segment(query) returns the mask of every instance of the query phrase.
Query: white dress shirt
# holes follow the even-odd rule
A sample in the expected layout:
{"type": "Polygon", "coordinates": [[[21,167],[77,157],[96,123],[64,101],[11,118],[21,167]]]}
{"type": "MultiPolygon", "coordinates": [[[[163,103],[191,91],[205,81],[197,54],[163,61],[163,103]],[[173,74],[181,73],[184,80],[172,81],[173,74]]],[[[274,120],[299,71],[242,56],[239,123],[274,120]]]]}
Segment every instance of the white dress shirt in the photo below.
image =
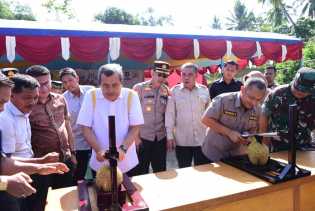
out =
{"type": "Polygon", "coordinates": [[[75,140],[74,146],[76,151],[77,150],[88,150],[91,148],[84,138],[82,131],[81,126],[76,123],[77,122],[77,118],[85,95],[90,89],[94,88],[93,86],[81,85],[80,86],[80,95],[79,97],[74,95],[69,91],[67,91],[63,94],[67,102],[68,110],[70,114],[70,118],[71,126],[74,136],[75,140]]]}
{"type": "MultiPolygon", "coordinates": [[[[93,109],[92,90],[87,93],[85,97],[78,117],[77,124],[89,127],[91,127],[96,137],[98,143],[102,150],[108,150],[109,146],[108,117],[110,115],[115,115],[116,137],[116,146],[119,147],[123,142],[127,136],[128,132],[130,126],[142,125],[144,122],[142,111],[139,98],[135,92],[126,88],[122,88],[120,96],[114,101],[109,101],[104,97],[100,88],[96,88],[96,103],[93,109]],[[132,98],[129,113],[128,110],[128,96],[129,92],[132,92],[132,98]]],[[[124,160],[118,162],[118,166],[124,173],[130,170],[138,164],[138,159],[137,157],[135,143],[134,143],[129,147],[124,160]]],[[[108,161],[102,162],[97,161],[95,152],[93,149],[90,161],[90,167],[96,171],[105,164],[108,165],[108,161]]]]}
{"type": "Polygon", "coordinates": [[[31,143],[31,129],[29,119],[29,114],[25,114],[20,111],[13,103],[9,102],[5,105],[5,109],[0,115],[0,128],[2,135],[2,151],[7,154],[11,154],[12,156],[19,157],[29,158],[33,157],[33,153],[31,143]]]}

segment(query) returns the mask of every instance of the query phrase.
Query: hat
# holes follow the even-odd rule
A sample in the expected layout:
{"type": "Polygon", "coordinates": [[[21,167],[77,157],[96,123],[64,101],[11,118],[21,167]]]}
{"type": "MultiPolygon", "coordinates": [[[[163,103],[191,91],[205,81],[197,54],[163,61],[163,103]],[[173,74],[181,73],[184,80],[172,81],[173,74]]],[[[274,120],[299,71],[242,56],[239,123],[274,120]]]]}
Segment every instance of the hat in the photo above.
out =
{"type": "Polygon", "coordinates": [[[58,89],[62,89],[62,85],[63,85],[61,81],[52,80],[52,87],[58,89]]]}
{"type": "Polygon", "coordinates": [[[163,73],[161,74],[169,75],[170,64],[166,62],[162,61],[155,61],[154,64],[154,71],[158,73],[163,73]]]}
{"type": "Polygon", "coordinates": [[[300,68],[296,74],[294,80],[292,81],[293,83],[294,88],[302,92],[309,93],[310,93],[313,95],[315,95],[315,69],[304,67],[302,68],[300,68]]]}
{"type": "Polygon", "coordinates": [[[3,74],[10,78],[12,77],[20,71],[16,68],[10,67],[6,68],[2,68],[1,71],[3,74]]]}

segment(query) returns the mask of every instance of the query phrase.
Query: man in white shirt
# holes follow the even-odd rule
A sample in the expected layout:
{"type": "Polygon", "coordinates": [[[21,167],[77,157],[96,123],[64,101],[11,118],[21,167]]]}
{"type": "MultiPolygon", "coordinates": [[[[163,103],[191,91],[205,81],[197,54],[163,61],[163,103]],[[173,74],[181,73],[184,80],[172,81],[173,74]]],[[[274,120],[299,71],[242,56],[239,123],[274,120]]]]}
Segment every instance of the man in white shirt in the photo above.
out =
{"type": "Polygon", "coordinates": [[[196,81],[198,66],[191,63],[186,63],[181,66],[181,77],[182,83],[175,86],[171,89],[171,95],[168,100],[165,118],[165,123],[167,134],[167,146],[169,150],[175,149],[179,168],[191,166],[193,161],[195,165],[200,165],[209,162],[207,158],[203,154],[201,150],[201,146],[204,140],[206,133],[206,127],[201,122],[201,118],[210,100],[209,93],[207,87],[197,83],[196,81]]]}
{"type": "Polygon", "coordinates": [[[38,98],[39,92],[38,88],[40,84],[33,77],[25,75],[15,75],[12,79],[14,86],[12,90],[11,100],[6,104],[5,109],[0,115],[0,122],[4,123],[6,124],[0,124],[0,129],[2,132],[2,149],[5,154],[12,156],[18,157],[29,158],[33,157],[33,153],[31,143],[31,129],[29,119],[29,114],[36,103],[38,98]]]}
{"type": "Polygon", "coordinates": [[[63,84],[63,86],[66,90],[63,95],[67,101],[68,109],[70,116],[70,120],[72,131],[74,135],[74,146],[76,158],[78,163],[74,173],[75,181],[83,180],[88,166],[88,162],[90,158],[91,152],[91,147],[87,142],[83,135],[81,126],[76,123],[78,115],[86,93],[91,89],[95,87],[87,85],[79,85],[79,77],[74,69],[68,67],[60,70],[59,75],[60,79],[63,84]]]}
{"type": "Polygon", "coordinates": [[[124,173],[129,171],[138,164],[138,160],[134,141],[138,136],[140,127],[144,122],[142,111],[139,98],[135,92],[126,88],[122,88],[123,75],[121,66],[117,64],[107,64],[100,67],[98,71],[98,79],[100,87],[87,93],[85,97],[78,117],[77,124],[81,125],[85,138],[92,148],[92,154],[90,162],[90,167],[96,172],[103,164],[108,165],[108,163],[104,157],[104,153],[109,147],[108,118],[109,115],[115,115],[116,135],[116,143],[119,154],[119,159],[118,166],[124,173]]]}

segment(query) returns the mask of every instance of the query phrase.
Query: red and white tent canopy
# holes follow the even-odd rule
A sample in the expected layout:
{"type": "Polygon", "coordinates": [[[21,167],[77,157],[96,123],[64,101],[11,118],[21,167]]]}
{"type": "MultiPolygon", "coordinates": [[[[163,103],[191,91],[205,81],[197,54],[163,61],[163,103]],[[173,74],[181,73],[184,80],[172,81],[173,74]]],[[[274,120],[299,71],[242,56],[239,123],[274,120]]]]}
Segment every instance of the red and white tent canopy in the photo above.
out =
{"type": "Polygon", "coordinates": [[[62,58],[67,61],[70,57],[76,60],[86,62],[94,62],[103,60],[109,56],[110,60],[114,61],[122,55],[130,59],[143,62],[153,58],[158,60],[164,51],[172,60],[206,58],[212,60],[216,60],[226,56],[233,56],[245,60],[251,60],[255,65],[260,65],[269,60],[280,62],[287,60],[299,60],[302,56],[303,43],[300,39],[281,34],[272,33],[217,30],[193,30],[158,27],[137,26],[125,25],[112,25],[97,23],[84,24],[78,23],[65,24],[59,23],[45,23],[26,21],[0,20],[0,56],[6,55],[7,60],[13,62],[16,58],[16,54],[20,55],[23,59],[36,64],[45,64],[54,60],[62,58]]]}

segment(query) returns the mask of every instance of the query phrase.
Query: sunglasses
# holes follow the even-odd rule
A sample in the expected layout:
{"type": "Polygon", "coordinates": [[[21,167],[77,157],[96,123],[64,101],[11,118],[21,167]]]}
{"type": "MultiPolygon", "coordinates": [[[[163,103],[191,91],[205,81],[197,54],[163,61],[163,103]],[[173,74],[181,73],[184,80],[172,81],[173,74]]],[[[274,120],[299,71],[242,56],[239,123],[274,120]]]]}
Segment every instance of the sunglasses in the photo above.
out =
{"type": "Polygon", "coordinates": [[[162,73],[158,73],[158,77],[167,78],[168,76],[167,75],[162,73]]]}

